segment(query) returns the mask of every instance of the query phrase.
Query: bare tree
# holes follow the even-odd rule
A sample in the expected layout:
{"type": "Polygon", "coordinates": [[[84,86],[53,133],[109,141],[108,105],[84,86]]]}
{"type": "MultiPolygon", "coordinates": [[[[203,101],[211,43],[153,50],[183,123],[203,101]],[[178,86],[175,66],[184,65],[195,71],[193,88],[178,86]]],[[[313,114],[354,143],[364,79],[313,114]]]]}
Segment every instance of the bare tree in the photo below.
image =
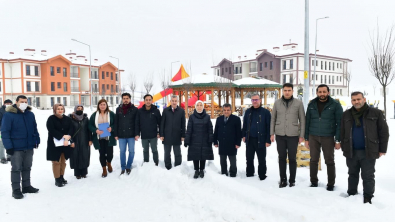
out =
{"type": "Polygon", "coordinates": [[[344,78],[346,80],[348,93],[347,94],[347,95],[351,95],[350,94],[349,88],[352,77],[352,75],[350,71],[347,71],[344,75],[343,79],[344,78]]]}
{"type": "MultiPolygon", "coordinates": [[[[165,71],[163,71],[163,73],[161,77],[161,86],[164,91],[164,94],[167,95],[167,93],[170,89],[169,90],[170,80],[169,76],[167,76],[165,71]]],[[[166,100],[166,96],[164,96],[163,99],[163,104],[165,104],[166,103],[165,98],[166,100]]]]}
{"type": "Polygon", "coordinates": [[[153,79],[151,74],[149,75],[147,75],[144,81],[144,84],[143,84],[146,91],[146,94],[148,94],[151,90],[153,86],[153,79]]]}
{"type": "Polygon", "coordinates": [[[384,105],[384,114],[386,117],[386,87],[392,82],[395,77],[395,73],[393,69],[394,63],[395,48],[394,25],[387,30],[385,34],[381,34],[379,29],[379,25],[377,23],[377,30],[370,35],[371,52],[371,56],[369,58],[369,67],[372,74],[379,82],[383,89],[384,105]]]}
{"type": "Polygon", "coordinates": [[[134,104],[134,95],[136,88],[137,84],[136,83],[135,75],[134,74],[130,72],[129,76],[127,80],[127,84],[126,84],[130,89],[132,92],[132,101],[134,104]]]}

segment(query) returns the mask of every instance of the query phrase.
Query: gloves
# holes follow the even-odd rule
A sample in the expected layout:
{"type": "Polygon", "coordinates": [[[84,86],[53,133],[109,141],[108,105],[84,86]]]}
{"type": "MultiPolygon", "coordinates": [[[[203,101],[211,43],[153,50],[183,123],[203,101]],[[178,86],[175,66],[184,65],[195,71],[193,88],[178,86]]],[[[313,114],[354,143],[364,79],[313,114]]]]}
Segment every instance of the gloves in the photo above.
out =
{"type": "Polygon", "coordinates": [[[6,149],[6,153],[9,155],[13,155],[14,153],[14,149],[6,149]]]}

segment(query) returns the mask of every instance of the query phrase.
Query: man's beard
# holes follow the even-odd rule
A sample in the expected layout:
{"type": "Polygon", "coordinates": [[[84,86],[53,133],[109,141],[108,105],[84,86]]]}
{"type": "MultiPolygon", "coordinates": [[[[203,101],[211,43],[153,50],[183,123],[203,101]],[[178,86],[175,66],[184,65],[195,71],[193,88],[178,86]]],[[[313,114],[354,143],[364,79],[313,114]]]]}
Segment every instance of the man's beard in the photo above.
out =
{"type": "Polygon", "coordinates": [[[319,100],[322,101],[326,101],[327,100],[329,95],[325,96],[319,96],[319,100]],[[323,99],[323,97],[324,97],[324,98],[323,99]]]}
{"type": "Polygon", "coordinates": [[[364,105],[364,103],[362,103],[358,105],[354,105],[355,110],[356,109],[359,109],[363,107],[364,105]]]}

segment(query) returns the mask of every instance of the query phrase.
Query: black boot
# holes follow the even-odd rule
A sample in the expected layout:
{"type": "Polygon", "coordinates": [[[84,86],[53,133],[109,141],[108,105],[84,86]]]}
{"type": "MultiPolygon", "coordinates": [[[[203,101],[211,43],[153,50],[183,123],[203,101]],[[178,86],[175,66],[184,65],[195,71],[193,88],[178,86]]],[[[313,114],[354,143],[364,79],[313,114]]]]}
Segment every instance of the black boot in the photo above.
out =
{"type": "Polygon", "coordinates": [[[26,187],[22,188],[22,192],[23,194],[28,193],[38,193],[39,189],[37,189],[31,186],[26,187]]]}
{"type": "Polygon", "coordinates": [[[68,184],[67,180],[64,179],[63,175],[60,176],[62,182],[64,185],[68,184]]]}
{"type": "Polygon", "coordinates": [[[193,178],[196,179],[199,177],[199,170],[196,170],[193,178]]]}
{"type": "Polygon", "coordinates": [[[22,199],[24,197],[20,189],[15,189],[14,191],[13,189],[12,196],[16,199],[22,199]]]}
{"type": "Polygon", "coordinates": [[[334,186],[332,186],[328,185],[327,187],[327,191],[334,191],[334,186]]]}
{"type": "Polygon", "coordinates": [[[318,183],[311,183],[310,187],[318,187],[318,183]]]}
{"type": "Polygon", "coordinates": [[[294,187],[295,185],[295,183],[291,183],[290,182],[289,187],[294,187]]]}
{"type": "Polygon", "coordinates": [[[286,180],[282,180],[279,185],[279,188],[283,188],[287,186],[288,184],[286,180]]]}
{"type": "Polygon", "coordinates": [[[127,176],[128,175],[130,175],[131,171],[131,169],[126,169],[127,176]]]}
{"type": "Polygon", "coordinates": [[[122,170],[120,175],[123,175],[125,172],[125,170],[122,170]]]}
{"type": "Polygon", "coordinates": [[[60,176],[59,178],[55,178],[55,185],[58,187],[63,187],[64,185],[63,181],[62,180],[60,176]]]}
{"type": "Polygon", "coordinates": [[[200,177],[203,178],[204,178],[204,170],[200,170],[200,177]]]}
{"type": "Polygon", "coordinates": [[[368,203],[372,204],[371,200],[372,198],[373,197],[364,196],[364,204],[368,203]]]}

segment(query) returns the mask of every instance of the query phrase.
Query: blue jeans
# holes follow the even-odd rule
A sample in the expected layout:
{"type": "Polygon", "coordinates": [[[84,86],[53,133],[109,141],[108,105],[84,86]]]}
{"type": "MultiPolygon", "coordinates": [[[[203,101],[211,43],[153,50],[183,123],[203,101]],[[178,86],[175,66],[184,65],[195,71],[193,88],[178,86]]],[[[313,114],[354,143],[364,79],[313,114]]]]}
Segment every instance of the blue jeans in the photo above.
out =
{"type": "Polygon", "coordinates": [[[131,169],[135,153],[134,151],[135,143],[135,139],[133,138],[119,138],[120,156],[121,166],[122,170],[129,169],[131,169]],[[128,148],[129,154],[127,164],[126,161],[126,147],[128,144],[128,148]]]}

